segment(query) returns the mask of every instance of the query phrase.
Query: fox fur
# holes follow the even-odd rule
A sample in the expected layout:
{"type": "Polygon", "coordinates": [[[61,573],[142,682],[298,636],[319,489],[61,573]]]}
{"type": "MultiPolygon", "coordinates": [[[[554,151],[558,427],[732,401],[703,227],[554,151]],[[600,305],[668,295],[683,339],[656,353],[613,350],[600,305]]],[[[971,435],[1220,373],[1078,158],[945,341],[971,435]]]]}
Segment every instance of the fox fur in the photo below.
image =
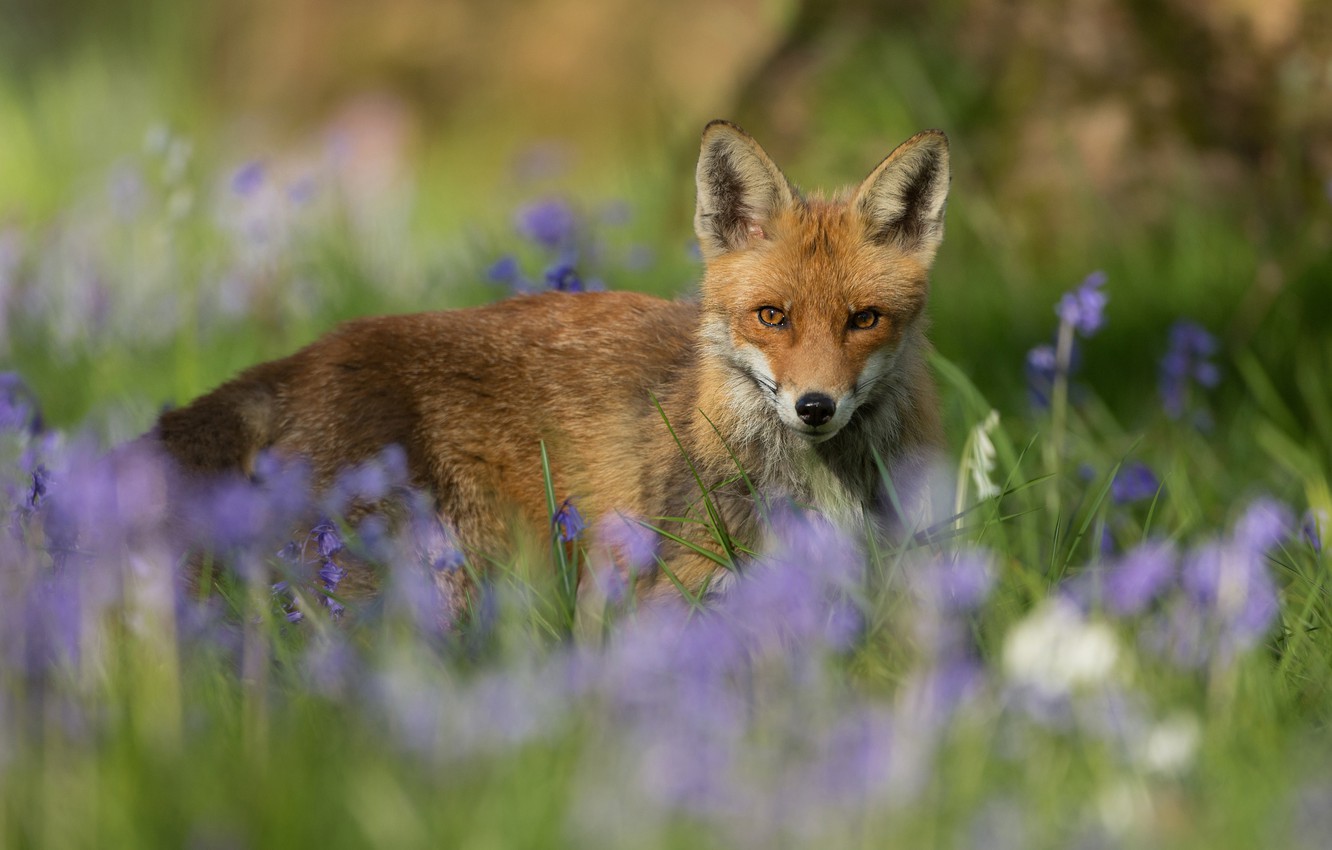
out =
{"type": "MultiPolygon", "coordinates": [[[[704,547],[715,545],[699,524],[657,518],[707,520],[696,475],[708,488],[730,535],[743,542],[758,535],[760,510],[753,493],[807,504],[841,522],[854,524],[881,505],[882,487],[876,453],[895,481],[916,478],[943,442],[935,387],[927,366],[926,307],[929,271],[941,239],[949,177],[947,138],[939,131],[924,131],[900,145],[858,186],[832,197],[800,194],[751,137],[732,123],[714,120],[704,131],[698,164],[695,227],[705,264],[699,299],[673,302],[630,292],[528,294],[478,308],[354,320],[286,358],[255,366],[190,404],[163,414],[151,435],[191,477],[252,472],[260,451],[303,458],[318,487],[329,487],[339,472],[396,444],[405,452],[411,483],[431,492],[441,517],[466,553],[497,553],[514,546],[517,535],[547,536],[551,527],[540,453],[546,445],[557,499],[572,498],[597,535],[597,519],[614,513],[664,524],[670,533],[704,547]]],[[[718,565],[688,546],[664,539],[660,555],[673,577],[690,590],[706,586],[718,565]]],[[[670,594],[674,583],[650,574],[639,582],[640,595],[670,594]]]]}

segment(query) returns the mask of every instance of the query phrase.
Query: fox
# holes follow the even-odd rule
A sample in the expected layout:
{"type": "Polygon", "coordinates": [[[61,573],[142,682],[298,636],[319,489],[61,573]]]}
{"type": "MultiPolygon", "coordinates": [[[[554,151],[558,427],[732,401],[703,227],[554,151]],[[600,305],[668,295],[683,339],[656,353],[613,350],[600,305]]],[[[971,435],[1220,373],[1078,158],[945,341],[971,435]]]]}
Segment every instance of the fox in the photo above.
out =
{"type": "Polygon", "coordinates": [[[589,517],[590,552],[607,517],[643,519],[661,531],[656,567],[636,577],[636,597],[647,599],[706,590],[726,568],[706,527],[720,523],[737,542],[760,536],[765,501],[790,500],[845,525],[890,512],[882,481],[918,481],[945,445],[936,387],[929,368],[926,309],[930,271],[941,240],[950,178],[948,139],[941,130],[922,131],[893,149],[860,184],[830,195],[800,192],[752,137],[736,124],[716,119],[704,128],[695,176],[697,198],[693,224],[704,266],[698,296],[671,301],[627,291],[526,294],[481,307],[352,320],[290,356],[254,366],[185,406],[162,413],[150,435],[181,470],[196,480],[224,474],[252,475],[261,452],[302,459],[316,489],[329,487],[340,472],[396,445],[404,455],[411,484],[424,492],[461,551],[472,554],[504,552],[520,537],[550,540],[551,521],[543,454],[554,494],[589,517]]]}

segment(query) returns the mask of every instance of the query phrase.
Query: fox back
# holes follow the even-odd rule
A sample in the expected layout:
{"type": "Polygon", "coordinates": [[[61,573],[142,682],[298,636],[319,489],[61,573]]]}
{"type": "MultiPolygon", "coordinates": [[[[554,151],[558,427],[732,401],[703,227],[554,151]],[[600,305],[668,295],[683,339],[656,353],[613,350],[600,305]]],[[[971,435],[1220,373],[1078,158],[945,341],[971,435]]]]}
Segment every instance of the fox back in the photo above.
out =
{"type": "Polygon", "coordinates": [[[947,141],[937,130],[919,134],[893,151],[858,187],[834,197],[802,196],[751,137],[732,124],[713,121],[704,132],[697,172],[696,231],[706,266],[699,300],[678,302],[619,292],[519,296],[487,307],[353,321],[287,358],[256,366],[189,405],[162,415],[153,434],[191,479],[251,472],[261,451],[301,458],[311,466],[316,487],[326,487],[346,468],[396,445],[404,451],[412,483],[432,494],[437,512],[462,548],[476,554],[496,553],[550,530],[541,448],[549,453],[552,488],[593,518],[591,547],[612,546],[600,532],[606,517],[641,519],[665,530],[660,553],[672,581],[642,576],[641,593],[652,594],[705,585],[719,566],[709,524],[742,541],[759,534],[760,501],[783,497],[815,507],[839,522],[859,522],[881,496],[881,463],[896,481],[917,476],[942,442],[924,324],[929,269],[942,236],[948,173],[947,141]]]}

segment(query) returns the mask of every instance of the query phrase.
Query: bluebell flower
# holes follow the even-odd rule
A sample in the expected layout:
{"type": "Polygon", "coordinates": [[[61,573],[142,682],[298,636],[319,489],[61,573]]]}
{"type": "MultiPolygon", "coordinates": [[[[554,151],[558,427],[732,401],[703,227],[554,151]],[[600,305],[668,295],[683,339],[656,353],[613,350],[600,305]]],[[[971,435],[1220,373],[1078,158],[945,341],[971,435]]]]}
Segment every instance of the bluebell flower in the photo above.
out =
{"type": "Polygon", "coordinates": [[[0,376],[0,431],[22,431],[31,434],[38,434],[44,428],[41,413],[35,396],[18,374],[14,372],[2,372],[0,376]]]}
{"type": "Polygon", "coordinates": [[[314,691],[328,696],[342,696],[357,680],[359,671],[359,657],[338,632],[328,632],[312,640],[301,658],[301,672],[314,691]]]}
{"type": "Polygon", "coordinates": [[[1177,556],[1173,546],[1167,543],[1146,543],[1128,552],[1125,556],[1105,569],[1100,576],[1101,597],[1107,609],[1120,616],[1131,616],[1143,612],[1171,586],[1176,578],[1177,556]]]}
{"type": "Polygon", "coordinates": [[[330,558],[343,549],[343,543],[339,531],[333,523],[325,519],[318,523],[311,531],[311,538],[315,545],[320,556],[325,559],[330,558]]]}
{"type": "Polygon", "coordinates": [[[431,572],[454,572],[465,563],[465,556],[460,552],[429,498],[424,494],[418,493],[416,502],[413,506],[409,537],[419,563],[431,572]]]}
{"type": "Polygon", "coordinates": [[[571,542],[577,539],[586,528],[586,523],[571,499],[566,499],[558,510],[553,519],[553,523],[562,541],[571,542]]]}
{"type": "Polygon", "coordinates": [[[234,193],[241,196],[250,196],[260,189],[264,183],[266,175],[266,170],[262,162],[256,160],[247,163],[239,168],[233,173],[230,183],[231,188],[234,193]]]}
{"type": "Polygon", "coordinates": [[[1160,364],[1159,390],[1165,412],[1171,419],[1179,419],[1186,413],[1189,390],[1193,384],[1209,389],[1218,385],[1221,379],[1219,367],[1211,360],[1219,350],[1217,339],[1196,323],[1186,320],[1176,321],[1169,331],[1169,349],[1160,364]]]}
{"type": "Polygon", "coordinates": [[[1240,546],[1257,555],[1264,554],[1279,542],[1289,536],[1294,526],[1293,514],[1286,505],[1275,499],[1268,497],[1261,497],[1252,501],[1235,525],[1233,538],[1240,546]]]}
{"type": "Polygon", "coordinates": [[[31,484],[25,498],[25,507],[29,510],[37,510],[41,505],[47,494],[49,487],[50,473],[45,465],[39,464],[31,472],[31,484]]]}
{"type": "Polygon", "coordinates": [[[318,572],[319,578],[323,584],[325,589],[331,592],[336,590],[339,583],[346,576],[346,571],[333,560],[325,560],[318,572]]]}
{"type": "Polygon", "coordinates": [[[513,285],[521,279],[521,271],[517,258],[511,254],[506,254],[498,259],[487,271],[487,279],[493,282],[509,285],[513,285]]]}
{"type": "Polygon", "coordinates": [[[1133,461],[1122,465],[1111,484],[1111,497],[1116,504],[1126,504],[1154,497],[1160,488],[1159,480],[1150,468],[1144,463],[1133,461]]]}
{"type": "Polygon", "coordinates": [[[1182,585],[1188,597],[1207,620],[1217,643],[1216,649],[1226,653],[1253,647],[1275,621],[1279,606],[1276,586],[1267,569],[1263,557],[1241,546],[1212,544],[1193,551],[1185,561],[1182,572],[1182,585]]]}
{"type": "Polygon", "coordinates": [[[1053,345],[1045,344],[1031,349],[1027,354],[1025,367],[1030,403],[1040,410],[1049,406],[1054,384],[1058,371],[1056,353],[1053,345]]]}
{"type": "Polygon", "coordinates": [[[515,224],[520,234],[547,248],[557,248],[567,244],[573,239],[576,221],[573,209],[565,202],[556,198],[527,204],[519,209],[515,218],[515,224]]]}
{"type": "Polygon", "coordinates": [[[918,594],[936,611],[946,613],[969,613],[978,610],[988,597],[994,582],[993,554],[981,549],[966,549],[936,556],[922,563],[911,565],[908,574],[918,594]]]}
{"type": "Polygon", "coordinates": [[[631,575],[640,574],[649,570],[655,565],[659,540],[657,533],[634,518],[612,513],[603,520],[599,536],[604,543],[612,549],[631,575]]]}
{"type": "Polygon", "coordinates": [[[386,498],[396,489],[405,487],[407,483],[404,455],[400,446],[394,445],[384,450],[379,457],[343,470],[339,473],[334,485],[323,499],[325,515],[346,515],[357,506],[374,504],[386,498]]]}
{"type": "Polygon", "coordinates": [[[545,281],[550,289],[562,292],[580,292],[585,291],[584,285],[572,263],[561,261],[549,267],[545,273],[545,281]]]}
{"type": "Polygon", "coordinates": [[[1107,275],[1101,271],[1096,271],[1087,276],[1077,289],[1064,294],[1054,310],[1062,322],[1069,325],[1084,336],[1089,337],[1101,329],[1105,323],[1104,312],[1109,297],[1101,290],[1107,280],[1107,275]]]}

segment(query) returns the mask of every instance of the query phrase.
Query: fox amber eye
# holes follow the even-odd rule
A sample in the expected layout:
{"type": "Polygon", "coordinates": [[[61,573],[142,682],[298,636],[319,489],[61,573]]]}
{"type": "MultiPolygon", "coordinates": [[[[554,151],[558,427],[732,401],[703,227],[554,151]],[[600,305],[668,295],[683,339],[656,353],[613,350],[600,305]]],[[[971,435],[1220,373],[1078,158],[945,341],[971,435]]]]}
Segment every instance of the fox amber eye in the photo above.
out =
{"type": "Polygon", "coordinates": [[[852,315],[849,323],[852,328],[856,329],[865,330],[870,329],[876,326],[879,320],[879,314],[872,310],[863,310],[857,312],[852,315]]]}
{"type": "Polygon", "coordinates": [[[784,327],[787,323],[787,318],[785,313],[781,310],[770,306],[760,307],[757,313],[759,319],[764,325],[772,327],[784,327]]]}

